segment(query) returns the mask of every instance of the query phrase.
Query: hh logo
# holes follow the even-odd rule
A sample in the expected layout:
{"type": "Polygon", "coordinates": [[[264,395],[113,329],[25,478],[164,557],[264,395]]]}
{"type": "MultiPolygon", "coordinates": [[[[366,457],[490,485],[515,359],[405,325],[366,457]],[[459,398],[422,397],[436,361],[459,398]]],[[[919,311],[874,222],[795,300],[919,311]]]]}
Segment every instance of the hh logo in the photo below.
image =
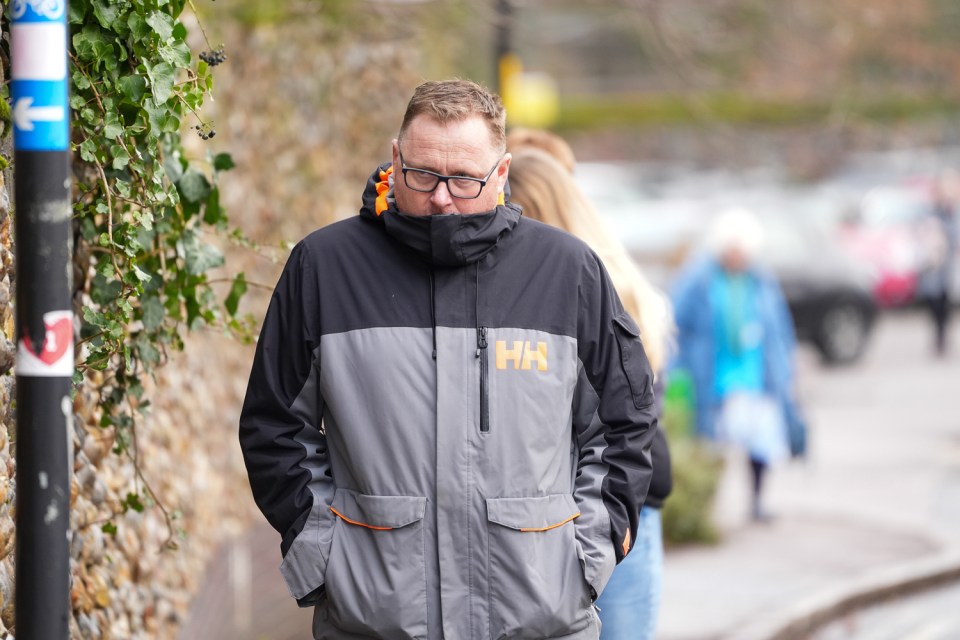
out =
{"type": "Polygon", "coordinates": [[[508,364],[512,364],[512,368],[516,370],[531,370],[535,362],[537,371],[547,371],[548,367],[547,358],[547,342],[537,342],[535,349],[530,341],[512,341],[513,349],[508,348],[506,341],[497,340],[496,345],[496,366],[498,370],[508,369],[508,364]]]}

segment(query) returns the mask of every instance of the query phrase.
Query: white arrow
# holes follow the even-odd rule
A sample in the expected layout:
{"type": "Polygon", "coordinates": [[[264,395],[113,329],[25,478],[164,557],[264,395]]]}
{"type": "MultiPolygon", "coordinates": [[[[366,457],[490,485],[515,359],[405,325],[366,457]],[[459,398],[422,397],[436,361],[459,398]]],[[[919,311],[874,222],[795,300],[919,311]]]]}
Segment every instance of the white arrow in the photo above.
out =
{"type": "Polygon", "coordinates": [[[13,117],[16,127],[23,131],[32,131],[34,128],[34,121],[58,122],[64,119],[64,108],[60,106],[32,107],[33,97],[23,97],[17,100],[13,110],[13,117]]]}

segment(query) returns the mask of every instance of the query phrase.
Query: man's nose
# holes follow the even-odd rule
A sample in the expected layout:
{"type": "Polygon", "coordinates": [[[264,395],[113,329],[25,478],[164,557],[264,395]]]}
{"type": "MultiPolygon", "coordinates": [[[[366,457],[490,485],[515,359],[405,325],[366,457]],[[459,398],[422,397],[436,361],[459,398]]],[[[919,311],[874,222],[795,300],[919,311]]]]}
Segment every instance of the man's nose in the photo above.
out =
{"type": "Polygon", "coordinates": [[[448,190],[446,182],[440,182],[431,194],[431,199],[432,203],[439,207],[446,207],[453,204],[453,199],[448,190]]]}

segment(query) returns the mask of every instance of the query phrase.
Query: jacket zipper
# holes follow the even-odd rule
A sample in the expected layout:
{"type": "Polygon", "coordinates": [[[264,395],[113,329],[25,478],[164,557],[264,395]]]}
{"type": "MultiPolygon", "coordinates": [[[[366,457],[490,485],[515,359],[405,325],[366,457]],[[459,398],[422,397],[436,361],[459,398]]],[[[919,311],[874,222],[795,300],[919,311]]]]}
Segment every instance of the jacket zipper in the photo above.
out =
{"type": "Polygon", "coordinates": [[[489,432],[489,411],[488,368],[487,341],[487,327],[481,327],[478,342],[478,349],[477,354],[480,359],[480,429],[481,433],[485,433],[489,432]]]}

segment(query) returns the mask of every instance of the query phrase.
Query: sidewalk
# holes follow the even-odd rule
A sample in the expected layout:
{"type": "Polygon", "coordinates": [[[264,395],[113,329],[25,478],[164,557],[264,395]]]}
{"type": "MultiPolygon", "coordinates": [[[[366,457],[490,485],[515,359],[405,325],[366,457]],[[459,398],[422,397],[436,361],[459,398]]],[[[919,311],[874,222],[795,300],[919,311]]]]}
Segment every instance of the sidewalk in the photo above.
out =
{"type": "Polygon", "coordinates": [[[909,313],[883,318],[864,362],[853,369],[824,369],[808,354],[801,354],[801,394],[810,411],[812,427],[811,452],[808,461],[785,463],[771,472],[768,505],[779,516],[770,524],[753,524],[747,518],[748,495],[746,461],[731,455],[718,491],[716,520],[724,534],[718,546],[668,550],[665,561],[663,599],[658,636],[659,640],[686,640],[771,638],[793,621],[833,615],[859,598],[886,595],[930,575],[960,576],[960,441],[960,421],[954,408],[960,388],[960,356],[937,362],[928,355],[929,331],[925,316],[909,313]]]}

